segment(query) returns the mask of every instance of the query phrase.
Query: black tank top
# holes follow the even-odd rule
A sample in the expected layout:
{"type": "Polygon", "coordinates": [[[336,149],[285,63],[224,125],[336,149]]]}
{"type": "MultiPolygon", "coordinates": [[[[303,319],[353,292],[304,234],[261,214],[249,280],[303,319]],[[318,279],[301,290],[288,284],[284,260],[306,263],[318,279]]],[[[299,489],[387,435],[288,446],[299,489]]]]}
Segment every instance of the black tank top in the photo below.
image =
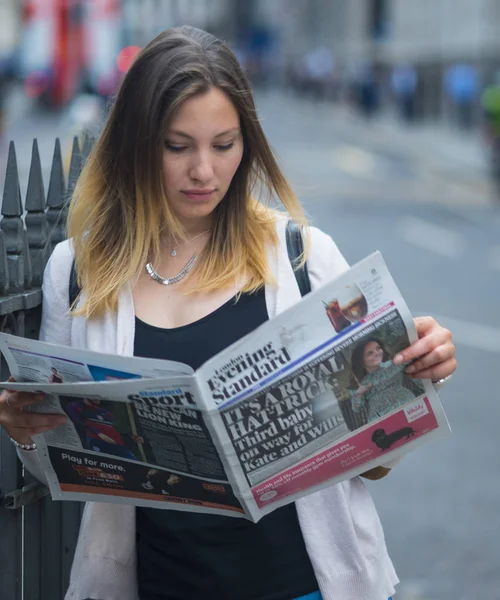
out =
{"type": "MultiPolygon", "coordinates": [[[[147,508],[137,508],[137,526],[138,580],[140,600],[204,600],[213,598],[219,600],[290,600],[316,591],[318,587],[299,526],[295,505],[292,503],[269,514],[255,524],[240,518],[147,508]]],[[[268,319],[264,289],[254,294],[243,294],[237,303],[234,298],[206,317],[186,326],[172,329],[160,329],[136,319],[136,328],[134,354],[142,357],[180,361],[196,369],[213,356],[254,329],[268,319]]]]}

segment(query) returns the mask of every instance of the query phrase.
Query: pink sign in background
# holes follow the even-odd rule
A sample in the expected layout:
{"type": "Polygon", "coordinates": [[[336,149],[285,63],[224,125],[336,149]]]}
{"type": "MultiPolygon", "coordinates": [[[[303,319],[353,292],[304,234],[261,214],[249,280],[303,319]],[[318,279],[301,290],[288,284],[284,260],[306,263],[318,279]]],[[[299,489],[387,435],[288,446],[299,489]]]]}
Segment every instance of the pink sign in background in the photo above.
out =
{"type": "Polygon", "coordinates": [[[438,427],[438,423],[427,398],[425,397],[403,408],[391,416],[364,429],[347,440],[329,448],[311,458],[307,459],[256,487],[251,491],[259,508],[281,500],[306,488],[312,487],[362,465],[384,455],[430,432],[438,427]],[[384,430],[377,433],[378,447],[373,440],[375,430],[384,430]]]}

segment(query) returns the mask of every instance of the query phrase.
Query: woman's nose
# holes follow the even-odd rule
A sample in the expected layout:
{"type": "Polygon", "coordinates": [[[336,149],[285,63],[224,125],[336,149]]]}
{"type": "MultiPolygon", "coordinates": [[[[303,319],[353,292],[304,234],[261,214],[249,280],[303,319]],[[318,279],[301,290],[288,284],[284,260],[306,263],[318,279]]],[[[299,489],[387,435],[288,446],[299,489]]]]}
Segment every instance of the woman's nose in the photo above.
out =
{"type": "Polygon", "coordinates": [[[209,153],[203,152],[199,152],[193,157],[193,161],[190,167],[190,177],[194,180],[202,182],[208,182],[212,179],[214,171],[212,162],[211,157],[209,153]]]}

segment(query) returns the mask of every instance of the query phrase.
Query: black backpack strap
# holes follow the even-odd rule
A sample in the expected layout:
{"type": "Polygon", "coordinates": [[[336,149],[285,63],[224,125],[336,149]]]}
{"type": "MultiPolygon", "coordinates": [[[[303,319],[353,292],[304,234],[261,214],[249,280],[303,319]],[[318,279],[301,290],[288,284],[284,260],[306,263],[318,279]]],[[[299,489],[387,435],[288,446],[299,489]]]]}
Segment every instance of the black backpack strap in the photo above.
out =
{"type": "Polygon", "coordinates": [[[286,228],[286,241],[288,254],[300,292],[302,297],[311,291],[311,286],[306,262],[302,267],[298,266],[299,261],[304,249],[302,234],[300,226],[292,220],[289,220],[286,228]]]}
{"type": "Polygon", "coordinates": [[[75,265],[75,261],[73,260],[71,268],[69,283],[69,303],[70,309],[72,305],[73,305],[81,291],[78,283],[76,270],[75,265]]]}

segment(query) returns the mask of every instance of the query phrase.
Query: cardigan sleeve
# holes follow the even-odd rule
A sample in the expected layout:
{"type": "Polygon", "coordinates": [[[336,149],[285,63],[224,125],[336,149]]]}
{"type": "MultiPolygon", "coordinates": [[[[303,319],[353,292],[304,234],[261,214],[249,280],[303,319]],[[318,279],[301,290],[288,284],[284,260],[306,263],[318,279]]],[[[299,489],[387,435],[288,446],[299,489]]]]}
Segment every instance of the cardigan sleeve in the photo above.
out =
{"type": "Polygon", "coordinates": [[[42,319],[39,340],[46,342],[63,345],[71,345],[71,317],[69,313],[69,281],[73,257],[73,252],[69,241],[65,241],[56,246],[49,260],[45,269],[42,288],[43,295],[42,314],[42,319]]]}
{"type": "MultiPolygon", "coordinates": [[[[39,339],[46,342],[64,345],[71,345],[71,317],[68,313],[69,307],[69,279],[73,257],[70,242],[66,241],[56,246],[45,268],[42,287],[42,319],[39,339]]],[[[41,468],[37,451],[25,451],[18,448],[18,456],[29,471],[41,482],[47,483],[43,469],[41,468]]]]}

